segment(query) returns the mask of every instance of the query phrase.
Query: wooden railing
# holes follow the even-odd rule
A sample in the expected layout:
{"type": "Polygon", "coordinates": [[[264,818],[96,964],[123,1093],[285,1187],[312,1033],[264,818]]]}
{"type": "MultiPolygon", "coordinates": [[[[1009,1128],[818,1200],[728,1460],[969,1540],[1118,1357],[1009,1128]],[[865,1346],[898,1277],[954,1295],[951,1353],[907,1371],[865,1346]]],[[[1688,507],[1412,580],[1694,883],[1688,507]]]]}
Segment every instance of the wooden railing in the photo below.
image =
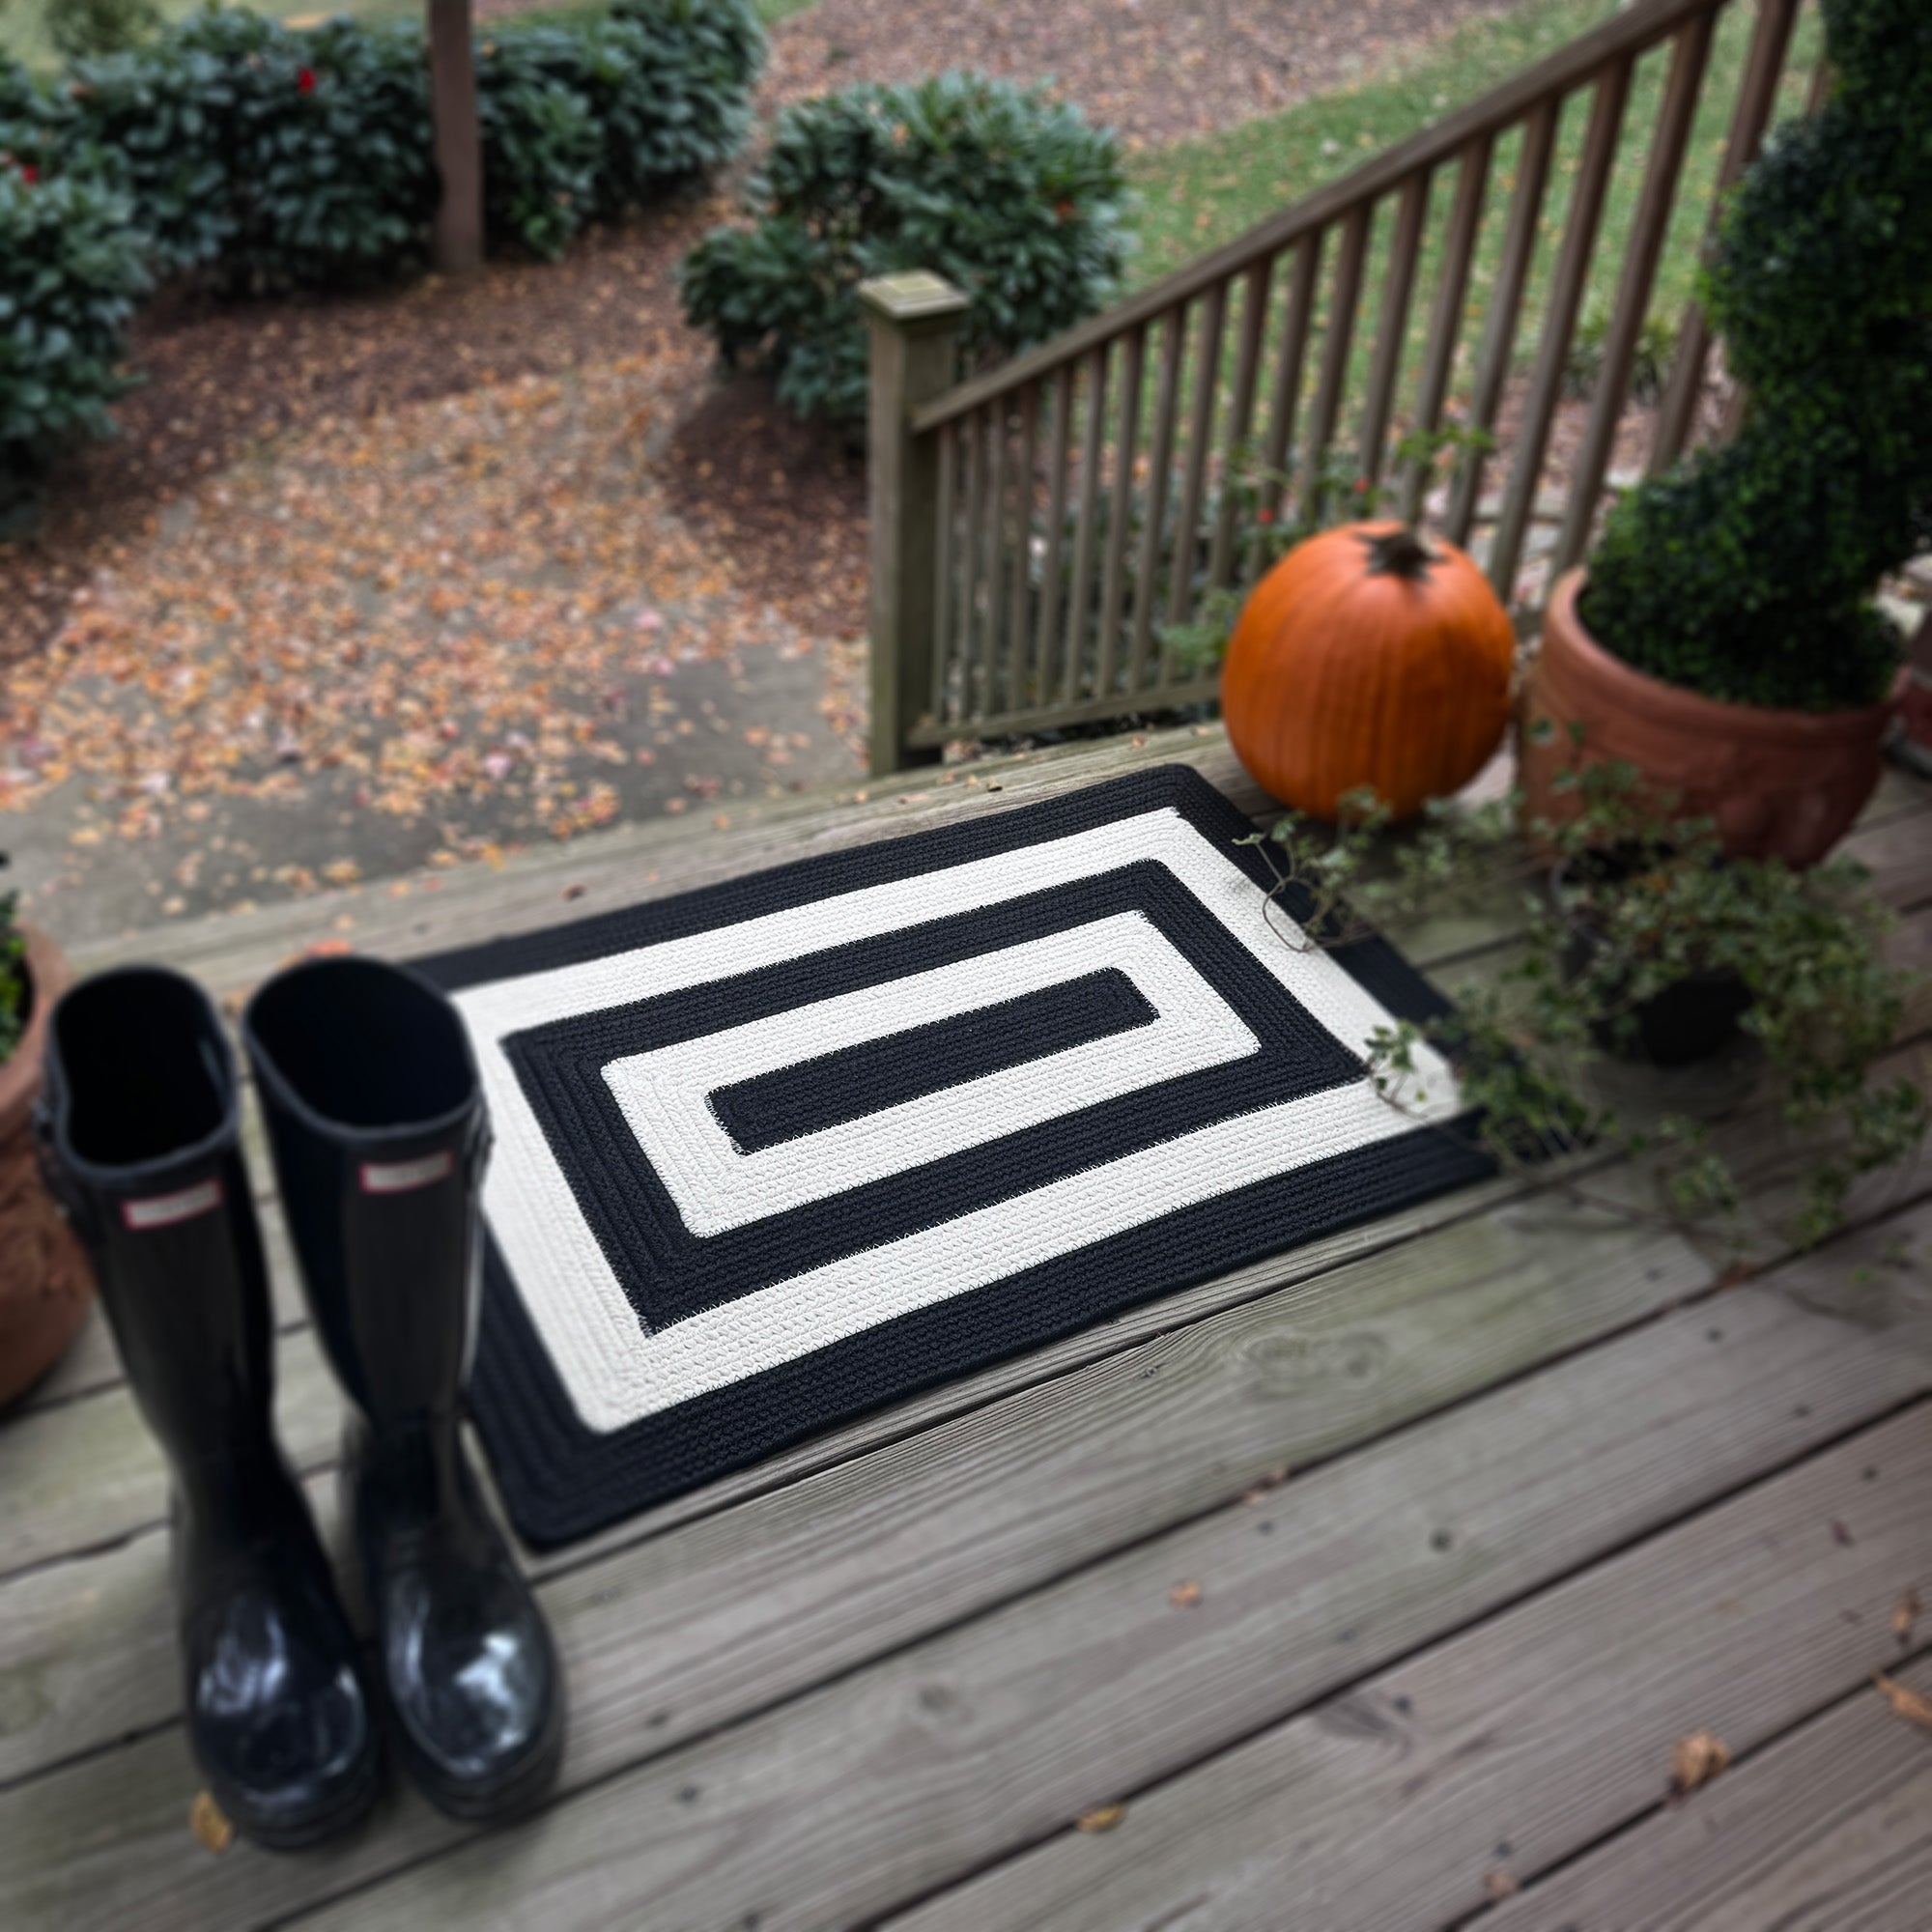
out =
{"type": "MultiPolygon", "coordinates": [[[[1518,583],[1534,526],[1542,582],[1584,554],[1604,492],[1667,240],[1687,258],[1702,244],[1718,198],[1755,154],[1778,102],[1802,0],[1638,0],[1545,60],[1105,314],[987,373],[954,384],[960,297],[932,275],[892,276],[864,290],[872,334],[872,767],[880,772],[937,757],[944,744],[1179,710],[1213,700],[1217,676],[1189,656],[1187,627],[1253,581],[1279,531],[1310,518],[1339,465],[1477,553],[1506,602],[1534,602],[1541,586],[1518,583]],[[1566,449],[1560,508],[1540,499],[1584,303],[1601,290],[1607,303],[1581,437],[1566,449]],[[1618,258],[1596,262],[1606,201],[1619,170],[1640,179],[1618,258]],[[1721,35],[1748,35],[1722,89],[1708,86],[1721,35]],[[1453,422],[1458,438],[1445,486],[1435,484],[1430,441],[1453,422]],[[1545,212],[1553,177],[1572,180],[1560,223],[1545,212]],[[1358,344],[1359,314],[1373,293],[1373,336],[1358,344]],[[1526,323],[1538,332],[1524,367],[1517,350],[1526,323]],[[1628,114],[1634,98],[1656,99],[1655,116],[1628,114]]],[[[1712,344],[1693,301],[1683,315],[1649,437],[1648,468],[1668,466],[1697,432],[1712,344]]]]}

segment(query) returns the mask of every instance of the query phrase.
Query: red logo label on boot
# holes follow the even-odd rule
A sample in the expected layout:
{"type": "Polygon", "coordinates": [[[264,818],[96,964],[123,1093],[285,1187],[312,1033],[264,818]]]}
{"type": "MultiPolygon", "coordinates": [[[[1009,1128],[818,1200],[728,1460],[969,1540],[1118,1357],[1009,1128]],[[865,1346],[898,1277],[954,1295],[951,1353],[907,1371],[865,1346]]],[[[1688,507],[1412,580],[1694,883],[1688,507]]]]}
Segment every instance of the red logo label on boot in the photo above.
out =
{"type": "Polygon", "coordinates": [[[360,1188],[367,1194],[392,1194],[413,1191],[446,1179],[453,1172],[454,1156],[448,1149],[410,1161],[391,1163],[363,1163],[360,1169],[360,1188]]]}
{"type": "Polygon", "coordinates": [[[170,1195],[122,1200],[121,1208],[124,1225],[131,1232],[147,1232],[172,1226],[213,1210],[219,1207],[223,1198],[219,1177],[212,1178],[170,1195]]]}

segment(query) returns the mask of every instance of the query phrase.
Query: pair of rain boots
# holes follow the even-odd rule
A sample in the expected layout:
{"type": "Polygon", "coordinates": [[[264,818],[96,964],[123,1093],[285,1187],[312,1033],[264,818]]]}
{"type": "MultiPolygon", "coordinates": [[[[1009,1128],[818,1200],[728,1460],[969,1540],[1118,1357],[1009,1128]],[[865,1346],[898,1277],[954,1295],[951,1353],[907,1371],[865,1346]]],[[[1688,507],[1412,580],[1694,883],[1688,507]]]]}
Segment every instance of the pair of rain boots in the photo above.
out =
{"type": "Polygon", "coordinates": [[[270,981],[247,1007],[242,1037],[268,1126],[280,1191],[321,1348],[352,1401],[341,1475],[349,1578],[374,1631],[375,1662],[366,1665],[302,1493],[271,1431],[273,1326],[263,1249],[241,1143],[236,1064],[215,1009],[190,980],[143,966],[106,973],[68,992],[53,1012],[38,1137],[47,1181],[87,1246],[132,1392],[172,1470],[173,1560],[189,1740],[212,1797],[241,1833],[275,1850],[312,1845],[356,1823],[381,1789],[385,1730],[410,1776],[439,1807],[465,1820],[499,1819],[529,1807],[551,1784],[562,1751],[560,1669],[545,1620],[485,1502],[459,1435],[459,1410],[475,1333],[480,1260],[479,1187],[490,1136],[478,1076],[460,1019],[441,993],[404,968],[348,957],[299,965],[270,981]]]}

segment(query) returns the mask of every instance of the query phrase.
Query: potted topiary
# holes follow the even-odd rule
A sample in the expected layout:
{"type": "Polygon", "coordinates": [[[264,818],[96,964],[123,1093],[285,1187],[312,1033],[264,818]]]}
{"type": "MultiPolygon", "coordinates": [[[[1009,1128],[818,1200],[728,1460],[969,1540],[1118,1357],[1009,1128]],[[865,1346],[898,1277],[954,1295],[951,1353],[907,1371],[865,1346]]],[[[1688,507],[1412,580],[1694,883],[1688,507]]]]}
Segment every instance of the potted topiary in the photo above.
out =
{"type": "Polygon", "coordinates": [[[1572,754],[1630,761],[1690,814],[1713,817],[1728,853],[1812,865],[1846,832],[1874,787],[1899,680],[1900,638],[1871,601],[1882,577],[1932,543],[1932,13],[1922,0],[1823,0],[1833,90],[1819,113],[1781,131],[1752,165],[1720,220],[1703,298],[1750,404],[1738,437],[1636,488],[1613,507],[1587,573],[1571,572],[1554,586],[1526,699],[1521,770],[1529,813],[1553,820],[1576,807],[1555,784],[1572,754]]]}
{"type": "Polygon", "coordinates": [[[71,977],[64,955],[44,933],[16,922],[14,896],[0,894],[0,1406],[13,1401],[39,1379],[68,1347],[88,1312],[93,1280],[76,1241],[40,1181],[32,1142],[32,1111],[39,1094],[48,1014],[71,977]]]}

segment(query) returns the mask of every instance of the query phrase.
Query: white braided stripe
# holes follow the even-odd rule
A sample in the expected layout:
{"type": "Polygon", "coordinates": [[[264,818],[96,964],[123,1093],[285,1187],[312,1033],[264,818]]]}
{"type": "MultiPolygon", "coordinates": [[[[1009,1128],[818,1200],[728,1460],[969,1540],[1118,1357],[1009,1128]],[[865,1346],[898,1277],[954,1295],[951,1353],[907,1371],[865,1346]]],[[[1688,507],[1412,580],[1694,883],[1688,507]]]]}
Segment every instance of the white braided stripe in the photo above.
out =
{"type": "MultiPolygon", "coordinates": [[[[489,1227],[575,1411],[587,1429],[611,1432],[923,1307],[1006,1278],[1199,1202],[1454,1116],[1461,1104],[1447,1065],[1424,1048],[1406,1108],[1393,1108],[1366,1079],[1217,1122],[646,1330],[583,1215],[501,1045],[514,1033],[709,982],[1152,860],[1162,865],[1336,1038],[1357,1055],[1391,1015],[1330,956],[1284,942],[1295,932],[1257,885],[1169,807],[1058,838],[588,961],[469,987],[453,995],[474,1042],[497,1140],[483,1197],[489,1227]]],[[[1157,1082],[1256,1052],[1249,1029],[1143,916],[1127,913],[650,1053],[614,1059],[603,1073],[632,1131],[694,1236],[713,1235],[1157,1082]],[[725,1084],[1103,968],[1125,972],[1157,1015],[1130,1037],[1081,1045],[750,1154],[736,1150],[705,1100],[725,1084]]]]}

